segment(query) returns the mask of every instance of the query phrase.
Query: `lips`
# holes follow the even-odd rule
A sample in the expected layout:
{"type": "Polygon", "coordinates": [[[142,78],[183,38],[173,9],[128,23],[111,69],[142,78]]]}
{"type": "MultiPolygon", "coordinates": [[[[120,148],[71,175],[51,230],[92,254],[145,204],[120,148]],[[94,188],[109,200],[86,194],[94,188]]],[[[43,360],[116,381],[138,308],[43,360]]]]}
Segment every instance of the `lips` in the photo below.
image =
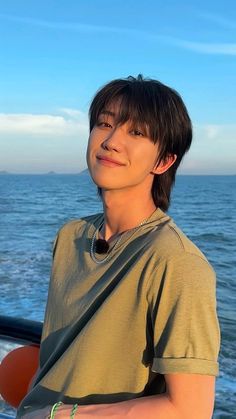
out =
{"type": "Polygon", "coordinates": [[[126,165],[125,164],[109,157],[105,156],[97,155],[99,156],[96,156],[98,160],[102,163],[110,165],[122,166],[126,165]]]}

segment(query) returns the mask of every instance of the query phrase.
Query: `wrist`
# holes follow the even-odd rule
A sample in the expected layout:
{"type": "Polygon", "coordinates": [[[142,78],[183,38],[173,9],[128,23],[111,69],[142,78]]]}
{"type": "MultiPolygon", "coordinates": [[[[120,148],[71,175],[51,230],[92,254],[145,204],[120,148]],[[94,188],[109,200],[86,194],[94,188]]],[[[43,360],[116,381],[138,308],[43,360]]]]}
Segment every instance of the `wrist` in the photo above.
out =
{"type": "Polygon", "coordinates": [[[54,419],[55,417],[56,412],[59,407],[63,404],[60,400],[59,402],[58,402],[53,405],[49,414],[49,416],[47,416],[47,419],[54,419]]]}

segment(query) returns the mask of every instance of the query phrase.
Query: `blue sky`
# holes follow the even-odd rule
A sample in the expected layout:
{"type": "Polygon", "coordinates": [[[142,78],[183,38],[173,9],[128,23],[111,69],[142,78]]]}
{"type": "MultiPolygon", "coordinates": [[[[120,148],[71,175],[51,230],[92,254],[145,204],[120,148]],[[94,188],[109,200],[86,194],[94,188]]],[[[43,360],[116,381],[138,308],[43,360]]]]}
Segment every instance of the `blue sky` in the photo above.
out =
{"type": "Polygon", "coordinates": [[[0,169],[18,173],[43,173],[52,170],[63,173],[76,173],[85,168],[85,153],[88,134],[87,110],[92,96],[101,85],[112,79],[141,73],[145,76],[158,79],[176,89],[182,96],[188,108],[194,127],[194,140],[192,148],[183,163],[180,172],[184,174],[236,174],[236,0],[183,1],[157,0],[144,1],[132,0],[119,1],[95,0],[50,0],[37,2],[30,0],[2,0],[0,10],[0,169]]]}

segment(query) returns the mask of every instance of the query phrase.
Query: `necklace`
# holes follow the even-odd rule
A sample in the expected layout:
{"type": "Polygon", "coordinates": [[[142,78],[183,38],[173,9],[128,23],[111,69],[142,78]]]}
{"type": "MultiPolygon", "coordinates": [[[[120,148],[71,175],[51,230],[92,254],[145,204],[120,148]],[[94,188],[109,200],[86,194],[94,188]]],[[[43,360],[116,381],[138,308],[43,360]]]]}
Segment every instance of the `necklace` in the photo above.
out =
{"type": "Polygon", "coordinates": [[[130,232],[132,231],[133,233],[146,223],[151,218],[152,214],[149,217],[142,221],[139,225],[120,234],[115,243],[112,249],[104,258],[100,260],[96,258],[94,250],[95,241],[97,233],[101,228],[104,222],[103,221],[95,231],[92,238],[91,243],[90,251],[90,255],[93,261],[98,264],[101,264],[108,260],[112,255],[120,242],[122,238],[126,232],[130,232]]]}

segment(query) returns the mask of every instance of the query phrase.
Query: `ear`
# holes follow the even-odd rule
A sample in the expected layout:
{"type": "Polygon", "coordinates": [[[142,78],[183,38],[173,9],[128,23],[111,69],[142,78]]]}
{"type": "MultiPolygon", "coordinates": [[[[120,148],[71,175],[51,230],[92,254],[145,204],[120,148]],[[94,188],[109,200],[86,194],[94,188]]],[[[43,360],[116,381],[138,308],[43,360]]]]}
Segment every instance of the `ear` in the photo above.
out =
{"type": "Polygon", "coordinates": [[[153,174],[157,174],[158,175],[162,174],[168,170],[175,162],[177,158],[177,155],[175,154],[169,154],[165,159],[161,160],[157,166],[155,166],[151,173],[153,174]]]}

